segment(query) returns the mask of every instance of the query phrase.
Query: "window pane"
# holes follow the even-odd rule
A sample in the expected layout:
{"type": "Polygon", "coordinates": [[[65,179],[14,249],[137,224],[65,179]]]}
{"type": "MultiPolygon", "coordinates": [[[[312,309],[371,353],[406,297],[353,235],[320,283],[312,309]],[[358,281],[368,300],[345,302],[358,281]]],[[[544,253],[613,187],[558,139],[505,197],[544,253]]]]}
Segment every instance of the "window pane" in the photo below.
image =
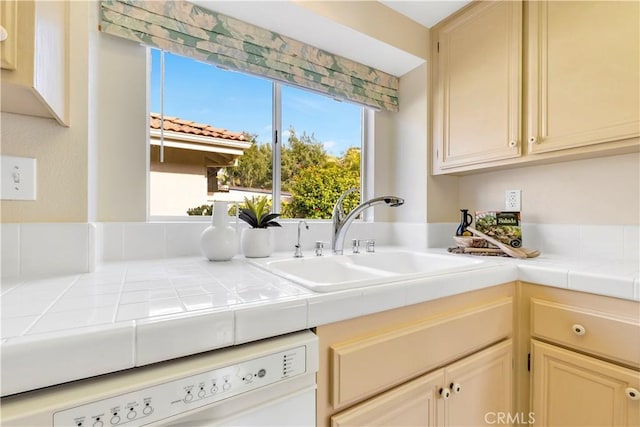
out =
{"type": "Polygon", "coordinates": [[[186,216],[188,212],[198,214],[202,206],[211,204],[212,200],[243,200],[244,195],[271,194],[271,148],[272,84],[267,80],[225,70],[187,58],[165,53],[164,102],[165,129],[164,136],[164,163],[160,163],[159,134],[159,120],[152,115],[160,112],[160,52],[152,49],[151,92],[150,108],[151,112],[150,199],[150,215],[186,216]]]}
{"type": "MultiPolygon", "coordinates": [[[[342,192],[352,187],[360,188],[361,122],[362,107],[347,103],[337,101],[325,96],[283,85],[282,90],[282,124],[283,130],[282,163],[282,216],[288,218],[331,219],[333,205],[342,192]]],[[[358,204],[359,197],[356,192],[345,203],[346,211],[358,204]]]]}
{"type": "MultiPolygon", "coordinates": [[[[272,119],[274,110],[273,85],[271,81],[245,74],[223,70],[211,65],[168,53],[164,54],[164,100],[161,104],[161,55],[159,51],[152,49],[150,144],[150,216],[209,215],[212,200],[243,201],[245,197],[272,197],[273,187],[272,119]],[[160,153],[161,105],[164,109],[163,162],[160,153]]],[[[282,129],[281,184],[280,212],[284,218],[330,219],[333,205],[342,192],[353,187],[360,188],[361,115],[362,107],[336,101],[325,96],[282,85],[282,129]]],[[[346,200],[345,207],[348,211],[357,204],[359,198],[356,192],[346,200]]]]}

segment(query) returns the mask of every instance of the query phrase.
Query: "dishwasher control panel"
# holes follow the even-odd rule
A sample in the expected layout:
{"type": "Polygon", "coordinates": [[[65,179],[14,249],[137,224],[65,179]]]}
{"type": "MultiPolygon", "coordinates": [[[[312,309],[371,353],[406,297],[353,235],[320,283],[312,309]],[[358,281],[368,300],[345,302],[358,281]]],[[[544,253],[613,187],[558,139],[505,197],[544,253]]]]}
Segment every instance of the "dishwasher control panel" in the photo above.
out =
{"type": "MultiPolygon", "coordinates": [[[[301,346],[292,349],[218,368],[199,374],[173,380],[56,412],[53,417],[53,426],[101,427],[124,426],[140,426],[149,424],[236,396],[263,387],[306,373],[306,346],[301,346]]],[[[131,388],[135,389],[135,384],[130,384],[131,388]]]]}

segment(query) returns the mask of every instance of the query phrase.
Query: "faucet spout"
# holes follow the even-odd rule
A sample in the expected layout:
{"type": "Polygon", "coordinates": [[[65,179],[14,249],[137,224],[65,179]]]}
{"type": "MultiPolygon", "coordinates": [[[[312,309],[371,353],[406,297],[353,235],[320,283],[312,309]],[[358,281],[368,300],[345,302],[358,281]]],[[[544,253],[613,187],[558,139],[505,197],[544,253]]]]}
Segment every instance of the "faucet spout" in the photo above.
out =
{"type": "Polygon", "coordinates": [[[373,198],[362,203],[355,208],[345,216],[342,204],[346,196],[351,193],[359,190],[352,188],[342,194],[334,206],[332,218],[332,239],[331,241],[333,253],[339,255],[343,255],[344,240],[349,227],[355,218],[365,210],[377,204],[385,204],[391,207],[396,207],[400,206],[404,203],[404,199],[396,196],[384,196],[373,198]]]}
{"type": "Polygon", "coordinates": [[[297,233],[297,243],[295,247],[294,257],[298,258],[303,257],[301,246],[301,227],[304,223],[305,228],[308,230],[309,226],[305,220],[301,220],[298,222],[297,233]]]}
{"type": "Polygon", "coordinates": [[[345,216],[343,206],[344,199],[350,194],[354,192],[359,191],[357,188],[350,188],[340,195],[334,206],[332,216],[332,220],[337,219],[338,222],[342,221],[345,216]]]}

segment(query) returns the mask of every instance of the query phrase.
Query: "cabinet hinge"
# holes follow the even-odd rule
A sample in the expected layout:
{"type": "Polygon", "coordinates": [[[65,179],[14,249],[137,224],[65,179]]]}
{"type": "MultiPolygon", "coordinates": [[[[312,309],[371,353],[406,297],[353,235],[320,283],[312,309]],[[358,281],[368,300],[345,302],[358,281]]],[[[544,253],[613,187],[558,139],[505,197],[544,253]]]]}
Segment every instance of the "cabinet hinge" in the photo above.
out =
{"type": "Polygon", "coordinates": [[[528,353],[527,358],[527,369],[530,373],[531,369],[531,355],[532,354],[528,353]]]}

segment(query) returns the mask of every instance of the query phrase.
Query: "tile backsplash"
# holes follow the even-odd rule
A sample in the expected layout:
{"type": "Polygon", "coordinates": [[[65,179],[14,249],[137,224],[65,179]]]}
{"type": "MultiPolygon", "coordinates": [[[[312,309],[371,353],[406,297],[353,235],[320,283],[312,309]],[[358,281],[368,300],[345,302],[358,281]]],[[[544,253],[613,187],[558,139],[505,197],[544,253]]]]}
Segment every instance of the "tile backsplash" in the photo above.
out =
{"type": "Polygon", "coordinates": [[[1,225],[2,277],[19,277],[86,272],[93,269],[95,257],[94,249],[95,245],[95,225],[86,223],[6,223],[1,225]]]}
{"type": "MultiPolygon", "coordinates": [[[[629,261],[637,263],[640,261],[640,225],[587,225],[565,224],[542,224],[522,223],[523,246],[540,250],[543,254],[554,255],[565,258],[592,259],[611,261],[629,261]]],[[[452,238],[458,223],[434,223],[427,225],[427,247],[447,247],[455,245],[452,238]]]]}
{"type": "MultiPolygon", "coordinates": [[[[118,261],[136,259],[153,259],[200,255],[200,235],[209,224],[207,222],[188,222],[113,223],[96,223],[98,239],[97,256],[98,261],[118,261]]],[[[392,245],[391,223],[354,223],[347,235],[345,246],[353,236],[362,239],[375,239],[381,245],[392,245]]],[[[316,240],[325,242],[325,250],[329,250],[331,223],[308,221],[309,229],[301,228],[301,243],[304,253],[311,254],[316,240]]],[[[298,221],[291,222],[282,222],[282,228],[272,229],[278,236],[274,239],[276,251],[293,251],[297,240],[298,221]]],[[[243,229],[247,227],[243,222],[238,227],[238,240],[243,229]]]]}
{"type": "Polygon", "coordinates": [[[628,261],[637,263],[640,259],[640,225],[580,225],[558,224],[523,224],[523,244],[528,247],[536,248],[544,253],[589,260],[594,259],[610,261],[628,261]]]}
{"type": "MultiPolygon", "coordinates": [[[[17,278],[94,271],[95,263],[144,259],[157,259],[200,255],[200,235],[209,223],[195,222],[103,223],[1,223],[2,278],[17,278]]],[[[640,258],[640,225],[627,225],[523,224],[523,246],[539,249],[543,254],[569,258],[594,259],[638,263],[640,258]]],[[[453,246],[452,237],[457,223],[380,223],[353,223],[345,241],[347,247],[351,238],[376,239],[378,245],[400,245],[415,249],[445,247],[453,246]]],[[[304,253],[311,257],[315,240],[323,241],[328,254],[331,226],[329,222],[317,222],[309,221],[310,230],[302,229],[301,240],[304,253]]],[[[297,222],[288,222],[277,230],[276,251],[293,251],[297,236],[297,222]]]]}

